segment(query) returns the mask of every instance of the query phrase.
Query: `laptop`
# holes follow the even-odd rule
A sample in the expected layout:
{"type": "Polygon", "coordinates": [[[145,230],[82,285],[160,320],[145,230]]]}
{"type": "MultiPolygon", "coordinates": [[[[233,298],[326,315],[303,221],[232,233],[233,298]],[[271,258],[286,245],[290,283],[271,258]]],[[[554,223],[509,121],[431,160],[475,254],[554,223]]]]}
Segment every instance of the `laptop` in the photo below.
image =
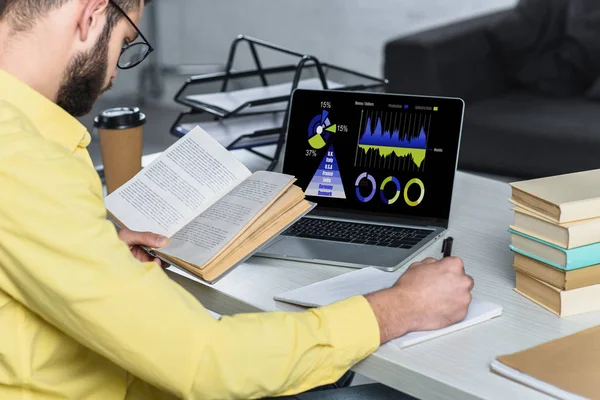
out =
{"type": "Polygon", "coordinates": [[[259,256],[357,268],[369,266],[392,272],[444,235],[448,226],[465,107],[462,99],[454,98],[339,91],[307,90],[297,89],[292,95],[286,146],[283,161],[283,173],[297,177],[296,184],[304,190],[308,201],[316,202],[316,207],[306,216],[294,224],[257,254],[259,256]]]}

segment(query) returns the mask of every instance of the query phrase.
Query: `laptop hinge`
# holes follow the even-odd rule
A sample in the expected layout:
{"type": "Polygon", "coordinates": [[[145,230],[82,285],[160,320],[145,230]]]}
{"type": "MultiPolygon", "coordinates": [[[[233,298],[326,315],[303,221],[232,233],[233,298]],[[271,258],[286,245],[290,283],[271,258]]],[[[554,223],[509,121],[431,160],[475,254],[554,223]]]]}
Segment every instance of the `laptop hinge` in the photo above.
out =
{"type": "Polygon", "coordinates": [[[339,211],[317,206],[307,217],[339,220],[349,222],[372,223],[394,225],[406,225],[433,228],[448,228],[448,220],[444,220],[428,218],[403,216],[393,216],[384,214],[357,212],[339,211]]]}

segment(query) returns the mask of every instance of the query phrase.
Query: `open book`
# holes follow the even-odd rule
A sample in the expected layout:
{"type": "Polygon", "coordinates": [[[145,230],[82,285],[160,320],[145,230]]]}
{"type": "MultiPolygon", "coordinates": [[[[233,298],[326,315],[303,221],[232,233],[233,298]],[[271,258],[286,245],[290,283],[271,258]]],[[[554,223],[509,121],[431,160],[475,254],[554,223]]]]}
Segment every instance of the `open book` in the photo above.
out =
{"type": "Polygon", "coordinates": [[[313,204],[305,200],[303,191],[294,185],[295,177],[274,172],[260,171],[253,174],[237,159],[201,128],[196,127],[130,180],[106,198],[105,202],[109,216],[116,224],[137,231],[148,231],[163,235],[170,239],[170,244],[161,250],[147,249],[158,257],[211,283],[235,266],[247,259],[270,240],[312,209],[313,204]]]}

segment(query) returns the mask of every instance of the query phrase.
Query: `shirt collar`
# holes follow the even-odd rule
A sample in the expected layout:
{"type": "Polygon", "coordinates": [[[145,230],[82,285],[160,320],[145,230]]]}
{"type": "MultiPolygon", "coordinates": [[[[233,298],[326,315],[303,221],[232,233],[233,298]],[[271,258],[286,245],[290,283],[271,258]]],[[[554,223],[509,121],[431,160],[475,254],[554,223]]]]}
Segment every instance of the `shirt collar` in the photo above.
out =
{"type": "Polygon", "coordinates": [[[21,110],[31,121],[42,136],[63,146],[73,152],[79,147],[84,148],[88,146],[91,140],[91,136],[85,127],[77,120],[60,107],[36,91],[7,72],[0,69],[0,100],[4,100],[21,110]]]}

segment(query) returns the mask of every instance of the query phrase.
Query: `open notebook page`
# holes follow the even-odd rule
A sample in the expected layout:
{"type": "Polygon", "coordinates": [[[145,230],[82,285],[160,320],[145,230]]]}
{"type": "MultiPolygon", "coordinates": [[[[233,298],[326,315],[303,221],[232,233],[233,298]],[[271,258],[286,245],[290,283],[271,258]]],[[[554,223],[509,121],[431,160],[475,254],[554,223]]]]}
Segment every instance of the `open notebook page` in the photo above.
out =
{"type": "MultiPolygon", "coordinates": [[[[275,300],[308,307],[316,307],[328,305],[338,301],[358,295],[365,295],[373,292],[391,287],[398,278],[398,274],[393,274],[369,267],[338,276],[330,279],[297,289],[275,296],[275,300]]],[[[460,330],[491,319],[500,316],[502,312],[502,307],[482,300],[473,299],[469,308],[467,317],[461,322],[439,330],[431,331],[412,332],[389,343],[392,345],[401,348],[407,347],[428,340],[460,330]]]]}

